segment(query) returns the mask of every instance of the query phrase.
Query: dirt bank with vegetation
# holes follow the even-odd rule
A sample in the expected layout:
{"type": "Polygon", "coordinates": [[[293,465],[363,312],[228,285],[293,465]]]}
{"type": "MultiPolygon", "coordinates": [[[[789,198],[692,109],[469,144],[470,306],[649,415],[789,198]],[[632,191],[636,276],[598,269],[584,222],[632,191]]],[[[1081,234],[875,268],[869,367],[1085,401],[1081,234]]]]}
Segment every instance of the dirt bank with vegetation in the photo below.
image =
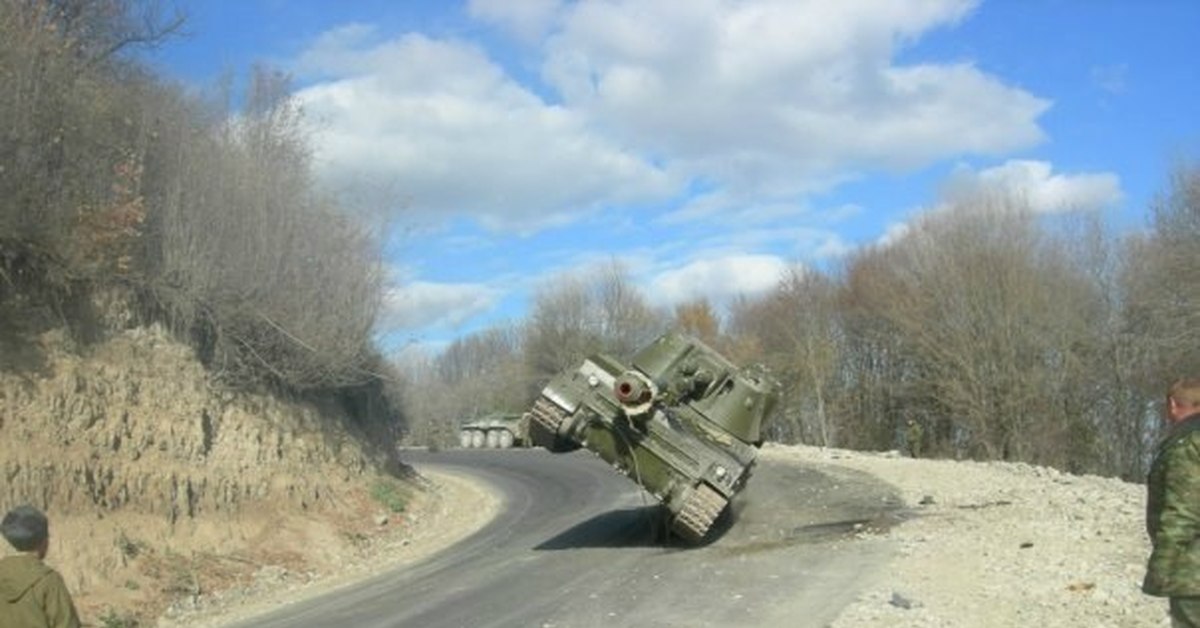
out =
{"type": "Polygon", "coordinates": [[[53,526],[49,562],[62,572],[86,621],[150,621],[167,608],[249,580],[266,568],[298,574],[322,573],[361,553],[379,533],[405,527],[429,498],[421,483],[379,450],[369,450],[349,411],[335,404],[282,400],[278,397],[224,389],[209,375],[190,349],[156,327],[121,332],[80,352],[62,331],[46,332],[37,339],[36,361],[0,369],[0,469],[6,480],[0,488],[0,505],[32,503],[47,510],[53,526]]]}

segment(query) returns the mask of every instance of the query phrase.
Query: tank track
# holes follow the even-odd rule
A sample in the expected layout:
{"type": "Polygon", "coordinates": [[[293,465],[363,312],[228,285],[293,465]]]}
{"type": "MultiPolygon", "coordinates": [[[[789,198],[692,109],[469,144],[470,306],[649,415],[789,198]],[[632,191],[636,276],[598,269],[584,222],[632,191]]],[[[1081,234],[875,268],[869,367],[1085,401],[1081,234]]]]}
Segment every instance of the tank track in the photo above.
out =
{"type": "Polygon", "coordinates": [[[687,542],[697,543],[702,540],[727,504],[728,500],[706,484],[698,484],[689,494],[678,514],[672,522],[672,531],[687,542]]]}
{"type": "Polygon", "coordinates": [[[544,398],[539,398],[534,403],[530,412],[531,421],[530,432],[535,445],[539,445],[553,452],[570,450],[560,440],[558,433],[559,428],[566,417],[558,406],[544,398]]]}

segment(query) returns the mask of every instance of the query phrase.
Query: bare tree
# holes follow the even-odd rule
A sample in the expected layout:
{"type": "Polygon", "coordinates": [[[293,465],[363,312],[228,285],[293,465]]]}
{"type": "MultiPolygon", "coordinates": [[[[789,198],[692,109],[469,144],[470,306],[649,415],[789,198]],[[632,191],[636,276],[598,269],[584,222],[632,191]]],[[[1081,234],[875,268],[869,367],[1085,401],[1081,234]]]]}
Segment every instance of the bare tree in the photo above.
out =
{"type": "Polygon", "coordinates": [[[887,251],[865,254],[887,258],[873,262],[875,270],[857,288],[862,307],[888,325],[900,341],[894,349],[904,353],[910,369],[899,380],[905,404],[920,403],[936,418],[940,444],[951,452],[980,457],[1024,460],[1069,466],[1091,464],[1088,448],[1096,435],[1080,417],[1080,409],[1063,406],[1076,375],[1087,366],[1081,347],[1090,347],[1096,296],[1057,243],[1051,241],[1019,202],[1001,196],[975,199],[972,205],[929,216],[917,222],[908,236],[887,251]]]}
{"type": "Polygon", "coordinates": [[[531,402],[529,377],[526,371],[522,343],[523,331],[515,325],[503,325],[486,329],[457,339],[439,354],[416,360],[409,359],[405,370],[404,403],[406,416],[411,427],[410,441],[437,446],[445,446],[457,442],[458,426],[461,422],[495,412],[517,413],[525,410],[531,402]]]}
{"type": "Polygon", "coordinates": [[[679,328],[715,348],[721,344],[722,340],[720,336],[721,330],[720,320],[709,301],[703,297],[699,297],[693,300],[676,305],[674,312],[674,324],[679,328]]]}
{"type": "Polygon", "coordinates": [[[665,318],[646,304],[644,297],[634,287],[619,264],[611,263],[588,272],[560,277],[543,286],[537,294],[526,330],[526,357],[535,382],[542,382],[591,353],[606,352],[625,358],[665,328],[665,318]]]}
{"type": "Polygon", "coordinates": [[[1171,175],[1167,190],[1153,204],[1153,228],[1147,239],[1132,242],[1131,264],[1125,282],[1130,293],[1128,314],[1130,321],[1157,357],[1151,366],[1151,380],[1158,383],[1200,371],[1200,357],[1192,350],[1200,336],[1200,296],[1196,296],[1200,283],[1194,271],[1200,261],[1200,253],[1195,252],[1195,243],[1200,236],[1200,166],[1184,163],[1171,175]]]}
{"type": "Polygon", "coordinates": [[[536,294],[529,322],[526,328],[526,356],[531,371],[543,381],[571,365],[583,356],[601,349],[600,333],[593,325],[594,315],[586,284],[579,278],[564,277],[541,288],[536,294]]]}
{"type": "Polygon", "coordinates": [[[834,442],[835,435],[829,415],[829,406],[839,362],[840,335],[836,309],[837,285],[822,274],[794,265],[788,271],[774,290],[759,299],[739,301],[734,307],[732,331],[747,346],[747,339],[752,338],[750,345],[758,348],[756,359],[767,364],[783,384],[783,397],[774,423],[766,427],[773,438],[787,442],[807,442],[828,446],[834,442]]]}
{"type": "Polygon", "coordinates": [[[186,114],[181,120],[186,128],[163,130],[174,137],[184,136],[178,149],[160,158],[176,166],[154,191],[161,214],[154,219],[159,246],[153,284],[156,294],[175,316],[179,326],[197,333],[208,357],[231,380],[271,381],[300,390],[352,384],[374,376],[366,367],[382,290],[380,250],[374,231],[346,216],[333,201],[316,190],[300,112],[288,93],[285,76],[260,68],[252,76],[246,110],[241,117],[218,117],[209,125],[196,126],[186,114]],[[202,178],[193,175],[198,170],[208,174],[202,178]]]}
{"type": "Polygon", "coordinates": [[[89,65],[110,60],[118,52],[131,47],[156,47],[181,32],[186,20],[185,14],[178,6],[166,11],[160,2],[149,0],[40,0],[26,4],[37,21],[54,28],[68,42],[71,53],[89,65]]]}
{"type": "Polygon", "coordinates": [[[1161,423],[1158,413],[1147,411],[1161,396],[1164,382],[1153,379],[1155,353],[1130,320],[1128,313],[1142,307],[1130,290],[1129,279],[1138,274],[1139,262],[1151,258],[1141,250],[1147,244],[1141,236],[1120,240],[1114,237],[1094,214],[1078,222],[1069,222],[1066,226],[1071,236],[1069,253],[1089,282],[1097,299],[1090,346],[1079,348],[1089,367],[1081,371],[1066,394],[1072,407],[1079,407],[1099,436],[1095,440],[1095,454],[1102,472],[1114,474],[1132,481],[1143,481],[1161,423]]]}
{"type": "Polygon", "coordinates": [[[633,284],[624,265],[615,259],[596,269],[590,288],[596,322],[604,350],[622,356],[629,356],[660,332],[664,325],[663,315],[650,307],[644,296],[633,284]]]}
{"type": "Polygon", "coordinates": [[[909,418],[932,423],[932,417],[921,415],[928,406],[919,403],[912,383],[919,371],[911,352],[906,350],[906,342],[891,322],[877,314],[878,295],[874,286],[889,282],[893,252],[885,247],[863,250],[848,261],[837,306],[845,337],[839,374],[838,432],[840,445],[853,448],[886,449],[896,446],[896,426],[909,418]]]}

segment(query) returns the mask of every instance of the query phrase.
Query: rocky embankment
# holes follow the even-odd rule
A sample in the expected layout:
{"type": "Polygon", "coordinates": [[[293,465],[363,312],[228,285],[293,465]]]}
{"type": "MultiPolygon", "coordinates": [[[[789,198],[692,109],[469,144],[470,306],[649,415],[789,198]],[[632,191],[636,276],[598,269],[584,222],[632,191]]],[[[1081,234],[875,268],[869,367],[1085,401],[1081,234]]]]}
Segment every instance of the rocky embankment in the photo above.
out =
{"type": "Polygon", "coordinates": [[[882,534],[894,542],[898,555],[833,626],[837,628],[938,628],[1112,627],[1131,628],[1169,626],[1165,600],[1144,596],[1139,587],[1149,547],[1143,527],[1144,486],[1095,476],[1075,476],[1051,469],[1020,464],[905,459],[893,453],[873,454],[830,449],[767,446],[763,452],[764,459],[793,463],[840,466],[868,472],[897,487],[913,517],[885,532],[862,530],[863,535],[882,534]]]}

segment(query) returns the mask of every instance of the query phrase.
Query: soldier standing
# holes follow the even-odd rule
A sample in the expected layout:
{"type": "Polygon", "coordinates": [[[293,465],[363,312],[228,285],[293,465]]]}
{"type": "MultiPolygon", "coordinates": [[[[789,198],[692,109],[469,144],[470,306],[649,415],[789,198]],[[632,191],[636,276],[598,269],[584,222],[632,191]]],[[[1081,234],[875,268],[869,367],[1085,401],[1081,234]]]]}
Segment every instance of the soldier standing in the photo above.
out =
{"type": "Polygon", "coordinates": [[[1148,594],[1168,598],[1172,626],[1176,628],[1200,628],[1200,377],[1178,381],[1168,390],[1164,415],[1169,426],[1167,435],[1158,448],[1147,479],[1147,500],[1146,525],[1153,547],[1143,584],[1143,591],[1148,594]]]}
{"type": "Polygon", "coordinates": [[[920,423],[910,418],[907,422],[905,433],[905,445],[911,457],[916,458],[920,457],[922,452],[923,436],[923,429],[920,423]]]}
{"type": "Polygon", "coordinates": [[[79,628],[80,622],[71,597],[60,575],[42,562],[48,550],[49,542],[48,521],[44,514],[31,506],[18,506],[7,513],[0,524],[0,532],[20,554],[0,559],[0,628],[79,628]]]}

